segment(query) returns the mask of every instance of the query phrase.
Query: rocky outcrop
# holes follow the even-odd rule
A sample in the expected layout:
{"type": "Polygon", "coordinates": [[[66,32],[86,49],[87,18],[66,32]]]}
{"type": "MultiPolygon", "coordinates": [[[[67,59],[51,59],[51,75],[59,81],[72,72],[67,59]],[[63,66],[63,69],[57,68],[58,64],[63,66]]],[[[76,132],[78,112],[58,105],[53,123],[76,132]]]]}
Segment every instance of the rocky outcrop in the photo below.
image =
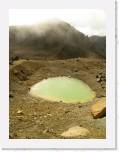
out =
{"type": "Polygon", "coordinates": [[[20,81],[24,81],[28,80],[30,75],[31,75],[31,72],[28,70],[22,67],[18,68],[20,69],[14,69],[13,74],[14,72],[14,74],[20,81]]]}
{"type": "Polygon", "coordinates": [[[104,90],[106,87],[106,75],[104,71],[99,73],[96,75],[96,80],[99,84],[100,83],[101,86],[104,90]]]}
{"type": "Polygon", "coordinates": [[[91,114],[92,112],[93,118],[97,119],[95,118],[100,118],[106,115],[106,98],[104,97],[102,98],[96,102],[96,103],[92,105],[91,110],[91,114]]]}

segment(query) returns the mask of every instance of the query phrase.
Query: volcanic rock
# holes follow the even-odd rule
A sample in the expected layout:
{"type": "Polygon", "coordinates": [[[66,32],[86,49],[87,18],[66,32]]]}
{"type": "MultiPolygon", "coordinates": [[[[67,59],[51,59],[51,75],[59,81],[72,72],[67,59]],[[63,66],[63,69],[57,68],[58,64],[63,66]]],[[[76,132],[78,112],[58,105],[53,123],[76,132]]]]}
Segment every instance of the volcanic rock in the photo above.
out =
{"type": "Polygon", "coordinates": [[[61,134],[61,136],[66,138],[77,137],[84,137],[88,135],[90,133],[88,129],[82,127],[76,126],[70,128],[69,129],[61,134]]]}
{"type": "Polygon", "coordinates": [[[22,110],[18,110],[17,113],[17,114],[22,115],[23,113],[23,111],[22,110]]]}
{"type": "Polygon", "coordinates": [[[104,97],[99,100],[93,105],[92,104],[91,110],[91,114],[92,112],[93,118],[97,119],[95,118],[100,118],[106,115],[106,98],[104,97]]]}

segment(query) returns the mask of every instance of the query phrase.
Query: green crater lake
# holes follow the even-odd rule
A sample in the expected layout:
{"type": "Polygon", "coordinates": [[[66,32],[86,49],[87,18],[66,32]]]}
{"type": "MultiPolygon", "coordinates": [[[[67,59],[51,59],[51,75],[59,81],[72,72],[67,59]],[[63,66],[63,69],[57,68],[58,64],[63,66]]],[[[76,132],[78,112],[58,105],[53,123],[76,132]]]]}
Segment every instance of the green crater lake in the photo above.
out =
{"type": "Polygon", "coordinates": [[[70,103],[82,103],[87,102],[91,100],[95,97],[95,93],[87,84],[82,81],[78,79],[67,77],[63,76],[65,77],[57,77],[45,79],[32,86],[30,90],[30,93],[32,96],[42,98],[51,101],[61,102],[70,103]]]}

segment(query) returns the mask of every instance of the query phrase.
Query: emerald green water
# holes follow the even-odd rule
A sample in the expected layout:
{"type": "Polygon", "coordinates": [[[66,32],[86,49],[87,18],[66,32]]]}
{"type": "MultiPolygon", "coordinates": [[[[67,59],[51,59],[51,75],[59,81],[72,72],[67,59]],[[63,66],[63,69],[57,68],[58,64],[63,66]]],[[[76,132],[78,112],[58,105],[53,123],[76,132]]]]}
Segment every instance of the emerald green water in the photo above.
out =
{"type": "Polygon", "coordinates": [[[38,97],[51,101],[63,102],[68,103],[80,103],[87,102],[91,100],[95,97],[95,94],[89,86],[82,81],[74,78],[64,77],[53,77],[55,78],[51,78],[45,79],[36,84],[31,87],[30,94],[35,97],[38,97]]]}

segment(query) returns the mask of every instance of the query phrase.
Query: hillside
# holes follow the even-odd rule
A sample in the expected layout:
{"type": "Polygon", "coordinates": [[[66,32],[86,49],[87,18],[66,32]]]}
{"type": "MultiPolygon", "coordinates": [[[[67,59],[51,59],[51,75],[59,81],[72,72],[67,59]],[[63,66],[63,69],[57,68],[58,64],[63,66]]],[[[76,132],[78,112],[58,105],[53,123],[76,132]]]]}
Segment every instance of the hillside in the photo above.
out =
{"type": "Polygon", "coordinates": [[[94,119],[91,114],[91,106],[103,97],[107,96],[106,95],[105,81],[97,81],[97,76],[101,73],[105,74],[106,68],[104,59],[84,58],[74,58],[76,59],[58,60],[21,60],[15,61],[13,65],[10,65],[10,108],[10,121],[9,134],[11,139],[63,139],[61,133],[65,131],[69,128],[73,126],[81,126],[88,129],[90,132],[89,136],[77,137],[75,138],[92,139],[106,139],[106,117],[98,118],[99,119],[94,119]],[[58,76],[65,76],[79,79],[86,83],[96,92],[96,96],[95,100],[84,103],[77,103],[73,104],[61,102],[51,102],[41,98],[34,98],[29,94],[29,90],[33,85],[42,80],[51,77],[56,77],[58,76]]]}
{"type": "Polygon", "coordinates": [[[29,26],[10,26],[9,30],[10,52],[10,60],[12,56],[17,56],[21,58],[34,59],[44,58],[47,59],[47,58],[54,59],[64,59],[80,57],[88,57],[105,58],[106,46],[106,37],[94,36],[89,37],[85,35],[79,31],[69,24],[63,21],[51,21],[40,24],[29,26]]]}

